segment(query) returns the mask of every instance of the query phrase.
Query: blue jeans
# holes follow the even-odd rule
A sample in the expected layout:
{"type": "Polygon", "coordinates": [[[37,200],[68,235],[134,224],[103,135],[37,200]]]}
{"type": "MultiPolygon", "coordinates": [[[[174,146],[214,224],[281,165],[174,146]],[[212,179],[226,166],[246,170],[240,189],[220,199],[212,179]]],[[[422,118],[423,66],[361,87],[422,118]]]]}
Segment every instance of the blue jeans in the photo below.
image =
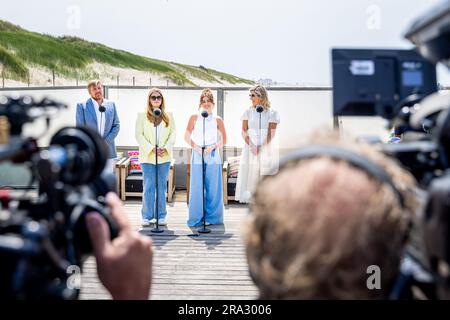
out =
{"type": "MultiPolygon", "coordinates": [[[[155,208],[156,181],[155,177],[156,165],[146,163],[142,163],[143,179],[143,197],[142,214],[142,218],[150,220],[154,218],[156,219],[155,208]]],[[[167,214],[166,205],[166,196],[168,176],[170,167],[170,162],[165,162],[167,163],[158,164],[158,219],[165,219],[167,214]]]]}

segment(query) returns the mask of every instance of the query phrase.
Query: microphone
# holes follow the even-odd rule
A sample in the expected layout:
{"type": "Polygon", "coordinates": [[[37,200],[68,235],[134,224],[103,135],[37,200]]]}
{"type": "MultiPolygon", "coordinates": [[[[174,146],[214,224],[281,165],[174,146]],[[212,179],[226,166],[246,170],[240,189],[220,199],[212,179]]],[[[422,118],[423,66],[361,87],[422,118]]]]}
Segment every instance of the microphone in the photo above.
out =
{"type": "Polygon", "coordinates": [[[153,116],[157,118],[161,116],[162,112],[160,108],[155,108],[153,111],[153,116]]]}
{"type": "Polygon", "coordinates": [[[201,115],[203,118],[207,118],[209,114],[208,115],[208,111],[204,108],[201,108],[201,115]]]}
{"type": "Polygon", "coordinates": [[[102,137],[103,137],[104,132],[101,132],[103,125],[103,114],[105,113],[106,109],[107,108],[102,105],[100,105],[98,109],[101,114],[100,125],[99,132],[102,137]]]}
{"type": "Polygon", "coordinates": [[[256,110],[258,113],[262,113],[264,111],[264,107],[262,105],[258,105],[256,106],[256,110]]]}

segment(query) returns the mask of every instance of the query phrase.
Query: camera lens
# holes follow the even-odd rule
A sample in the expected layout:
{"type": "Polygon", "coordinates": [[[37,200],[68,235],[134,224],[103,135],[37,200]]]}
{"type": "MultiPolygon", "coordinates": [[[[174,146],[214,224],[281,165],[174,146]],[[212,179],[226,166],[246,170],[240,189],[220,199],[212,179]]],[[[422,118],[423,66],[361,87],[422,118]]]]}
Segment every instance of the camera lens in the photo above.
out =
{"type": "Polygon", "coordinates": [[[108,151],[106,145],[98,134],[94,131],[88,128],[79,128],[70,127],[62,129],[55,134],[50,143],[51,146],[59,146],[65,150],[65,159],[61,166],[60,180],[71,185],[79,185],[93,182],[102,172],[106,164],[108,151]]]}

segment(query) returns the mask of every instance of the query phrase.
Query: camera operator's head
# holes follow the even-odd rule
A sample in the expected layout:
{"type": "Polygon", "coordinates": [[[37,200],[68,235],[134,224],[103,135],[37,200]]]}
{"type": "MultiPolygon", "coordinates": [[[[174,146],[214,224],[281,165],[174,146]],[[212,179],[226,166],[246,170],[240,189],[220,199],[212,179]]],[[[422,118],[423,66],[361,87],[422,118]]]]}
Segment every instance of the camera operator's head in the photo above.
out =
{"type": "Polygon", "coordinates": [[[91,97],[101,105],[101,104],[103,101],[104,96],[103,95],[103,86],[100,80],[91,80],[88,84],[88,91],[91,97]]]}
{"type": "Polygon", "coordinates": [[[246,244],[250,273],[260,291],[260,297],[264,299],[353,299],[386,298],[396,277],[401,256],[405,245],[411,213],[416,204],[413,195],[414,179],[394,162],[369,146],[339,140],[337,134],[325,133],[309,142],[314,145],[321,144],[331,145],[360,155],[382,168],[390,177],[396,189],[346,161],[320,155],[310,158],[294,159],[282,165],[277,175],[265,177],[256,188],[251,208],[252,216],[246,231],[246,244]],[[381,269],[381,290],[369,290],[367,286],[368,267],[375,265],[381,269]],[[402,196],[402,204],[396,191],[402,196]]]}

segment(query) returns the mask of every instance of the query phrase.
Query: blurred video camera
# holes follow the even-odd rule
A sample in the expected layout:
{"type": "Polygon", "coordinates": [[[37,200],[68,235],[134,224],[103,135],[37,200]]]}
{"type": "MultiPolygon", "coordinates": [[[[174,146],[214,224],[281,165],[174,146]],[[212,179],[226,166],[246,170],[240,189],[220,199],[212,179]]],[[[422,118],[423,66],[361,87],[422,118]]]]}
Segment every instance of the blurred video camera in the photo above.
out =
{"type": "Polygon", "coordinates": [[[22,136],[23,125],[45,117],[48,130],[52,112],[65,108],[63,104],[45,98],[41,101],[34,101],[30,96],[16,97],[1,96],[0,101],[0,162],[6,161],[27,165],[38,187],[33,196],[29,191],[19,192],[9,189],[0,189],[0,299],[77,299],[80,291],[80,274],[83,261],[91,251],[91,241],[84,222],[86,214],[94,211],[100,213],[107,221],[113,238],[117,236],[117,231],[105,202],[105,194],[115,189],[115,178],[113,174],[102,174],[107,160],[108,150],[98,133],[87,128],[66,127],[60,130],[53,136],[48,148],[39,149],[36,138],[22,136]]]}
{"type": "MultiPolygon", "coordinates": [[[[400,269],[417,285],[423,284],[427,298],[450,298],[450,292],[450,93],[438,88],[436,77],[436,65],[439,61],[450,68],[450,2],[447,1],[416,20],[404,36],[416,45],[415,50],[374,50],[332,49],[333,79],[333,110],[335,116],[379,116],[388,120],[388,128],[394,128],[395,134],[401,137],[400,143],[387,143],[382,146],[383,152],[397,158],[415,177],[426,194],[424,210],[420,217],[416,234],[411,234],[411,245],[404,261],[413,268],[400,269]]],[[[405,294],[397,298],[406,298],[409,294],[405,294]]]]}

